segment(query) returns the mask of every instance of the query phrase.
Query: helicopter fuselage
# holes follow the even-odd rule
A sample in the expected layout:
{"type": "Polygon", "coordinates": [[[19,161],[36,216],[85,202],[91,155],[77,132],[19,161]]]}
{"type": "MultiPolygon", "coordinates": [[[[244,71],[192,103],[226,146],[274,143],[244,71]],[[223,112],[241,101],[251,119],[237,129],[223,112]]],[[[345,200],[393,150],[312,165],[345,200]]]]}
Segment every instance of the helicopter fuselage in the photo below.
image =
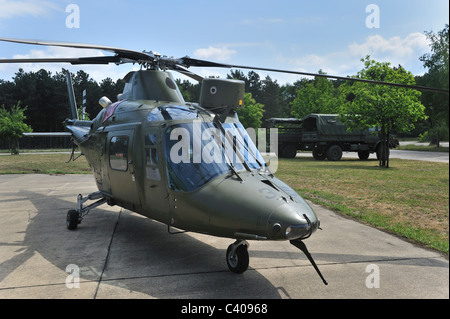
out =
{"type": "Polygon", "coordinates": [[[224,134],[214,121],[214,114],[196,104],[178,104],[146,100],[138,101],[123,100],[115,103],[102,110],[92,122],[70,121],[66,127],[73,131],[84,130],[80,135],[73,134],[76,142],[87,159],[94,175],[98,188],[109,203],[121,206],[175,228],[229,238],[263,240],[289,240],[307,237],[319,227],[319,221],[314,212],[298,194],[267,170],[262,158],[234,113],[228,116],[223,124],[224,134]]]}

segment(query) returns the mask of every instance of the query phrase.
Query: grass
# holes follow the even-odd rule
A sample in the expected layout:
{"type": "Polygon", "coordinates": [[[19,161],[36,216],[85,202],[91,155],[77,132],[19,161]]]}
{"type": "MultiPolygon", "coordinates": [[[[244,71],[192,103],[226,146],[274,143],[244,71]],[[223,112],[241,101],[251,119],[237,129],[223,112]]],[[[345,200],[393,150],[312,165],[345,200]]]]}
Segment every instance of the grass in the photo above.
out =
{"type": "Polygon", "coordinates": [[[295,159],[279,159],[279,165],[276,175],[292,187],[305,198],[343,214],[357,219],[372,226],[385,230],[448,254],[449,250],[449,165],[444,163],[438,163],[392,159],[388,169],[378,167],[378,161],[362,161],[350,159],[344,159],[338,162],[318,161],[307,158],[297,158],[295,159]]]}
{"type": "MultiPolygon", "coordinates": [[[[390,159],[390,169],[380,168],[377,160],[361,161],[354,159],[343,159],[337,162],[319,161],[304,156],[294,159],[279,159],[276,176],[283,180],[305,198],[321,205],[370,225],[393,233],[418,243],[445,253],[449,254],[449,164],[443,163],[390,159]]],[[[42,154],[0,155],[0,174],[21,174],[30,173],[53,174],[90,174],[91,170],[85,158],[81,157],[74,162],[65,163],[71,155],[55,153],[56,154],[42,154]]]]}
{"type": "Polygon", "coordinates": [[[62,154],[58,153],[50,154],[28,154],[24,153],[20,155],[0,155],[0,174],[26,174],[30,173],[49,174],[90,174],[91,170],[84,156],[80,157],[75,161],[65,162],[69,160],[70,156],[69,154],[62,154]]]}

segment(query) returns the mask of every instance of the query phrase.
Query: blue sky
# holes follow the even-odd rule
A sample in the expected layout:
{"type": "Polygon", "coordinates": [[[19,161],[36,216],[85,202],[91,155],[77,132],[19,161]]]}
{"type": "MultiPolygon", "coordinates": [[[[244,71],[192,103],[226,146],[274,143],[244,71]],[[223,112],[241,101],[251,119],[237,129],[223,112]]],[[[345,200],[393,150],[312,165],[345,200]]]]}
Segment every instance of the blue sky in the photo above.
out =
{"type": "MultiPolygon", "coordinates": [[[[394,65],[400,64],[416,75],[426,72],[418,58],[431,50],[423,31],[440,31],[449,23],[449,0],[390,0],[293,1],[239,0],[177,0],[165,1],[71,0],[63,1],[41,0],[0,0],[0,37],[75,42],[105,45],[137,50],[152,50],[169,56],[180,57],[187,55],[192,57],[226,63],[311,72],[316,72],[321,69],[329,74],[345,76],[354,74],[363,67],[360,59],[369,54],[377,60],[390,62],[394,65]],[[65,22],[74,11],[65,11],[72,3],[79,9],[79,26],[73,29],[65,22]],[[373,25],[375,17],[379,17],[379,25],[373,25]],[[375,13],[370,5],[374,5],[380,10],[375,13]]],[[[27,71],[35,71],[42,68],[55,72],[64,67],[74,72],[81,68],[98,81],[106,77],[118,79],[133,69],[133,65],[70,67],[66,65],[0,65],[0,79],[10,80],[21,66],[27,71]]],[[[64,57],[109,55],[103,52],[7,43],[0,43],[0,58],[37,57],[64,57]]],[[[282,74],[259,72],[263,78],[267,75],[281,83],[292,83],[300,77],[282,74]]],[[[192,68],[193,71],[204,76],[212,75],[224,77],[230,70],[192,68]]]]}

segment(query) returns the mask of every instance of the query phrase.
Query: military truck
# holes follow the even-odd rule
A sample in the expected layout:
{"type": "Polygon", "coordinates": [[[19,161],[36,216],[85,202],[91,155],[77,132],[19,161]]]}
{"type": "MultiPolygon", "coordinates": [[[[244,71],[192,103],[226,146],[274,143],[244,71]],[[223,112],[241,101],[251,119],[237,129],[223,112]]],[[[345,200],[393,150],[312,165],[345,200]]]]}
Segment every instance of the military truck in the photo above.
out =
{"type": "MultiPolygon", "coordinates": [[[[347,127],[340,121],[337,114],[309,114],[302,119],[290,118],[271,118],[267,120],[270,126],[278,128],[278,156],[286,158],[294,158],[298,151],[311,151],[314,158],[318,160],[322,160],[327,159],[333,161],[338,161],[341,159],[343,152],[357,152],[360,160],[367,160],[371,153],[376,153],[378,160],[381,156],[381,140],[378,135],[376,129],[372,129],[347,131],[347,127]]],[[[394,148],[399,144],[398,140],[390,135],[389,142],[389,148],[394,148]]]]}

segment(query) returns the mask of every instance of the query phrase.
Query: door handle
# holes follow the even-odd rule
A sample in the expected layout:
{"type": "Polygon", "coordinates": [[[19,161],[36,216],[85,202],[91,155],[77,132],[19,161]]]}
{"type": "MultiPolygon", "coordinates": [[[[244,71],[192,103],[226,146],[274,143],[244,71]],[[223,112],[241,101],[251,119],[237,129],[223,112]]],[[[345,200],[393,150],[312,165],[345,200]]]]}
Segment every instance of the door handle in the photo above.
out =
{"type": "Polygon", "coordinates": [[[129,168],[130,173],[133,174],[134,174],[133,160],[131,158],[128,162],[129,168]]]}

